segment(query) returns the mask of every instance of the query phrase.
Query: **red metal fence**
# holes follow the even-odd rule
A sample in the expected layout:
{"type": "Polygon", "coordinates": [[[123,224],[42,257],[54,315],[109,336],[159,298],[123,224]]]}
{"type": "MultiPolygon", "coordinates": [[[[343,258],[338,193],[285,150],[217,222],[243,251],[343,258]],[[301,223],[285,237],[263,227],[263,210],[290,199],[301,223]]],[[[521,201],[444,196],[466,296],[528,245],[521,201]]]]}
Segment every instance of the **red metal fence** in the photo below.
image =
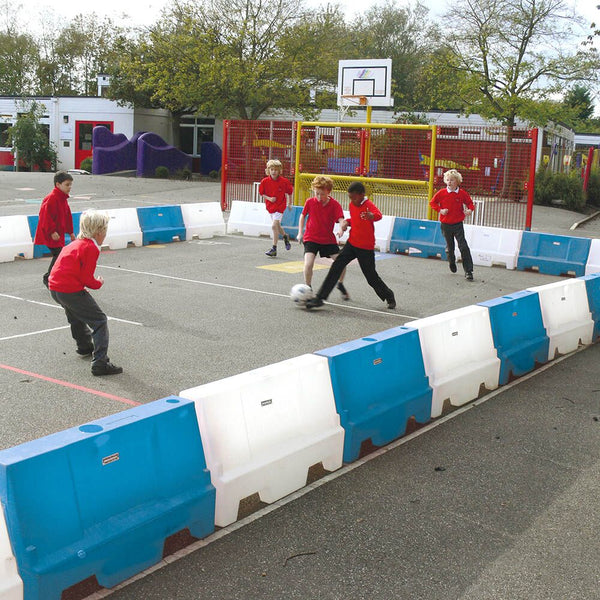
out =
{"type": "MultiPolygon", "coordinates": [[[[329,174],[343,176],[367,176],[375,182],[379,179],[409,180],[424,182],[429,180],[431,163],[431,129],[400,129],[378,126],[371,128],[355,128],[343,123],[310,123],[300,128],[299,149],[296,123],[289,121],[236,121],[224,122],[222,185],[222,206],[226,211],[234,200],[256,200],[254,183],[263,179],[266,161],[274,157],[282,161],[285,176],[292,180],[295,174],[295,153],[299,151],[298,173],[329,174]]],[[[463,186],[477,202],[479,214],[474,222],[482,225],[522,229],[530,227],[535,171],[535,153],[538,131],[521,128],[508,129],[500,126],[473,127],[464,125],[437,127],[434,163],[434,188],[439,189],[443,184],[443,173],[450,168],[457,168],[463,175],[463,186]]],[[[415,216],[401,203],[394,203],[395,216],[415,216]]],[[[303,204],[305,194],[297,195],[297,201],[303,204]]]]}

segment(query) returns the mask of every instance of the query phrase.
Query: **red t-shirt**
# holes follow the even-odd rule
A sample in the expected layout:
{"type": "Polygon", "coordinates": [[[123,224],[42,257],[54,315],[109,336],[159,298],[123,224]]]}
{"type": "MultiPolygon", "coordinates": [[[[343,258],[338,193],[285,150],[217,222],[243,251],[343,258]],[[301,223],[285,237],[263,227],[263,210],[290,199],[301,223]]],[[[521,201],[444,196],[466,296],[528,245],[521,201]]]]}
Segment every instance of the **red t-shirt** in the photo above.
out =
{"type": "Polygon", "coordinates": [[[331,197],[325,207],[316,197],[312,197],[306,200],[302,213],[304,216],[308,215],[305,231],[303,236],[303,240],[321,244],[337,244],[337,240],[333,230],[335,225],[340,219],[344,217],[343,210],[339,202],[331,197]]]}
{"type": "Polygon", "coordinates": [[[103,283],[95,278],[94,273],[100,251],[94,240],[90,239],[76,239],[62,250],[49,276],[49,290],[64,293],[70,293],[81,292],[84,288],[99,289],[103,283]]]}
{"type": "Polygon", "coordinates": [[[443,188],[434,195],[430,202],[430,206],[437,211],[447,208],[449,212],[445,215],[440,214],[439,219],[441,223],[454,224],[461,222],[465,219],[465,215],[463,205],[465,205],[471,210],[475,209],[474,205],[470,196],[464,189],[458,188],[456,192],[449,192],[447,188],[443,188]]]}
{"type": "Polygon", "coordinates": [[[360,206],[355,206],[351,201],[349,205],[350,217],[347,221],[350,227],[350,232],[348,241],[351,245],[362,249],[373,250],[375,245],[374,222],[382,219],[382,215],[378,208],[369,200],[366,197],[360,206]],[[369,211],[375,215],[373,220],[362,219],[360,214],[369,211]]]}
{"type": "Polygon", "coordinates": [[[43,200],[40,208],[38,224],[34,240],[35,244],[44,245],[51,248],[58,248],[64,246],[64,234],[73,234],[73,224],[71,211],[67,201],[69,196],[56,186],[43,200]],[[51,234],[56,232],[60,236],[58,240],[53,240],[51,234]]]}
{"type": "Polygon", "coordinates": [[[275,202],[265,201],[267,211],[270,213],[278,212],[283,213],[287,206],[286,194],[293,194],[293,188],[291,182],[281,175],[275,180],[269,176],[265,177],[260,183],[259,188],[259,194],[277,198],[275,202]]]}

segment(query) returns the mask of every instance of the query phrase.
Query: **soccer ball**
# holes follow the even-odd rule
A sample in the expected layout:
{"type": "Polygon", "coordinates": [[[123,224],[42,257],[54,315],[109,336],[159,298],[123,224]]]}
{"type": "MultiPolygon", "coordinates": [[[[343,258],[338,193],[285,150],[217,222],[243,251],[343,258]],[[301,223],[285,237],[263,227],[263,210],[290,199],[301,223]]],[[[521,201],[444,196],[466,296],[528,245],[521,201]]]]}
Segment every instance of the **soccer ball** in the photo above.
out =
{"type": "Polygon", "coordinates": [[[290,296],[296,304],[300,306],[304,306],[307,300],[314,297],[313,291],[309,285],[303,284],[297,284],[292,287],[290,292],[290,296]]]}

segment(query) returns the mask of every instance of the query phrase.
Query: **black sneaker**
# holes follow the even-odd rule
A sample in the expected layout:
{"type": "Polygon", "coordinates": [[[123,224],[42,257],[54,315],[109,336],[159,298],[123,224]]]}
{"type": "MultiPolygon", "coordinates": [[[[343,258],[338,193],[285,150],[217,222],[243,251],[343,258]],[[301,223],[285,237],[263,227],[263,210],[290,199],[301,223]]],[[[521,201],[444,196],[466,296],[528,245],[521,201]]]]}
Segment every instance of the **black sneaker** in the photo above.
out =
{"type": "Polygon", "coordinates": [[[387,308],[391,310],[395,309],[396,307],[396,302],[394,294],[393,295],[393,291],[387,300],[387,308]]]}
{"type": "Polygon", "coordinates": [[[92,365],[91,371],[94,376],[98,376],[119,374],[123,372],[123,368],[117,366],[113,364],[109,361],[92,365]]]}
{"type": "Polygon", "coordinates": [[[343,283],[342,282],[338,282],[337,284],[337,288],[340,292],[342,296],[342,299],[346,301],[350,300],[350,297],[343,283]]]}
{"type": "Polygon", "coordinates": [[[283,239],[285,246],[286,250],[288,250],[288,252],[291,248],[291,245],[289,237],[286,233],[283,237],[283,239]]]}
{"type": "Polygon", "coordinates": [[[90,355],[93,353],[94,347],[93,345],[88,345],[90,346],[79,347],[76,349],[76,353],[81,356],[85,357],[90,355]]]}
{"type": "Polygon", "coordinates": [[[470,281],[474,281],[473,274],[470,270],[469,272],[466,272],[465,275],[466,280],[470,281]]]}
{"type": "Polygon", "coordinates": [[[322,299],[317,296],[314,297],[309,299],[305,302],[305,307],[308,309],[317,308],[323,306],[324,302],[322,299]]]}
{"type": "Polygon", "coordinates": [[[272,257],[276,257],[277,255],[277,251],[276,247],[273,247],[265,253],[267,256],[272,257]]]}
{"type": "Polygon", "coordinates": [[[453,262],[449,262],[449,268],[452,273],[456,273],[457,271],[457,267],[456,262],[452,261],[453,262]]]}

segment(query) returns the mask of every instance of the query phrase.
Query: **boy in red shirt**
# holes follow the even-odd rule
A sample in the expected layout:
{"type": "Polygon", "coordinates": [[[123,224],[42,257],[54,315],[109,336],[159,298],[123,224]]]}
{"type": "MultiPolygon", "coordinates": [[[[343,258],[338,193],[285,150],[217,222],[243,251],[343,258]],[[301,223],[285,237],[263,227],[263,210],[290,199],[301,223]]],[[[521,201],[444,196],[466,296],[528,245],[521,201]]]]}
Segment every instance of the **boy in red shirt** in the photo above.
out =
{"type": "Polygon", "coordinates": [[[71,333],[77,344],[77,353],[83,356],[92,354],[92,374],[96,376],[117,374],[122,373],[123,369],[112,364],[107,355],[109,338],[107,322],[107,318],[94,299],[85,288],[98,289],[104,284],[103,277],[95,277],[94,273],[102,244],[106,236],[109,219],[107,214],[94,211],[86,211],[81,216],[79,237],[61,252],[49,277],[49,288],[53,299],[64,308],[67,319],[71,327],[71,333]]]}
{"type": "MultiPolygon", "coordinates": [[[[335,259],[339,253],[339,246],[333,230],[335,223],[341,224],[344,220],[343,210],[339,202],[330,196],[333,185],[333,180],[325,176],[316,176],[311,185],[316,196],[307,199],[300,217],[297,240],[304,243],[304,276],[305,284],[311,286],[315,259],[317,254],[324,258],[335,259]],[[306,228],[303,234],[304,225],[306,217],[308,217],[306,228]]],[[[344,300],[349,300],[349,296],[343,284],[344,269],[337,284],[344,300]]]]}
{"type": "Polygon", "coordinates": [[[265,201],[266,208],[272,218],[273,246],[266,252],[266,256],[277,257],[277,245],[280,234],[283,238],[286,250],[291,250],[291,245],[288,237],[281,225],[281,221],[286,207],[291,208],[291,195],[293,191],[292,185],[290,181],[281,175],[283,170],[282,163],[278,160],[268,160],[266,167],[266,177],[260,182],[259,189],[259,193],[265,201]]]}
{"type": "Polygon", "coordinates": [[[455,168],[445,172],[443,178],[447,187],[436,192],[430,202],[430,206],[439,213],[442,232],[445,238],[447,246],[447,254],[450,271],[455,274],[457,270],[455,255],[455,237],[461,254],[465,278],[469,281],[473,281],[473,260],[465,237],[463,221],[466,216],[472,213],[475,207],[469,194],[463,189],[459,187],[462,182],[462,175],[455,168]]]}
{"type": "Polygon", "coordinates": [[[34,240],[34,244],[46,245],[50,250],[52,257],[48,270],[43,276],[43,283],[47,287],[50,273],[64,245],[65,234],[70,234],[71,241],[74,240],[72,215],[68,202],[69,195],[73,182],[73,177],[65,171],[58,171],[54,176],[54,189],[43,200],[40,208],[38,224],[34,240]]]}
{"type": "Polygon", "coordinates": [[[350,235],[348,241],[332,265],[321,287],[314,298],[307,300],[305,306],[309,309],[322,306],[338,280],[343,270],[355,257],[358,261],[360,267],[369,284],[375,291],[381,300],[386,301],[388,309],[394,309],[396,305],[395,297],[393,291],[385,284],[376,271],[374,250],[375,238],[373,222],[381,219],[382,215],[378,208],[365,196],[366,191],[364,185],[360,182],[352,182],[348,189],[348,195],[350,199],[350,219],[342,222],[340,235],[350,226],[350,235]]]}

